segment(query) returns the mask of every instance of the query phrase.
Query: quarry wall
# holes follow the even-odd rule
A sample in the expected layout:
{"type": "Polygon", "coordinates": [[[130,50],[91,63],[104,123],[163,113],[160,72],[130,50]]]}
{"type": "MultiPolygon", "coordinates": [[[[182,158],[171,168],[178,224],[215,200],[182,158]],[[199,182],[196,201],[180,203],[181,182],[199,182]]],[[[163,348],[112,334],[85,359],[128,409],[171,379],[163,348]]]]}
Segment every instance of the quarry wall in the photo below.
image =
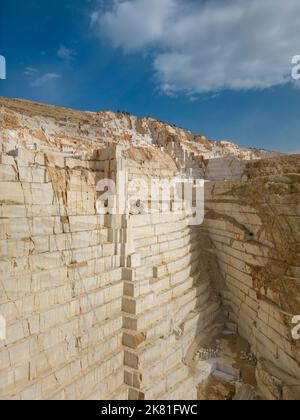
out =
{"type": "Polygon", "coordinates": [[[0,342],[1,366],[1,398],[34,399],[107,397],[123,385],[124,372],[123,365],[124,352],[122,346],[122,305],[123,287],[120,254],[115,243],[110,240],[111,226],[105,215],[95,214],[95,180],[102,175],[101,169],[96,168],[93,161],[87,162],[55,155],[19,150],[15,156],[1,155],[0,183],[1,187],[1,298],[0,313],[6,318],[6,340],[0,342]]]}
{"type": "Polygon", "coordinates": [[[264,399],[300,399],[300,341],[293,337],[293,317],[300,314],[300,199],[299,156],[283,156],[241,148],[228,142],[214,142],[153,120],[112,113],[83,113],[19,101],[0,100],[1,152],[0,157],[0,323],[5,320],[5,340],[0,336],[0,399],[197,399],[197,386],[211,374],[210,370],[197,371],[191,362],[201,338],[211,337],[229,327],[247,340],[257,360],[255,385],[264,399]],[[185,206],[178,214],[174,195],[169,202],[165,196],[150,203],[147,187],[142,192],[132,188],[122,193],[122,173],[126,173],[129,181],[141,178],[146,186],[155,178],[167,182],[181,175],[205,179],[205,219],[202,225],[191,225],[191,209],[185,206]],[[116,191],[108,194],[99,211],[98,204],[102,192],[96,187],[107,178],[117,185],[116,191]],[[120,211],[125,198],[129,203],[129,213],[120,211]]]}
{"type": "Polygon", "coordinates": [[[268,368],[276,378],[274,366],[280,369],[277,373],[277,386],[269,380],[271,375],[263,372],[262,364],[258,364],[257,375],[258,384],[268,398],[282,398],[284,385],[290,385],[290,389],[299,390],[299,382],[294,379],[300,377],[300,343],[292,337],[293,317],[300,312],[299,299],[300,262],[299,245],[300,223],[299,212],[300,194],[299,159],[295,157],[283,157],[276,160],[266,160],[244,163],[240,178],[245,179],[233,181],[230,175],[228,181],[224,181],[218,165],[211,165],[216,169],[213,175],[214,181],[206,184],[206,217],[202,229],[204,235],[208,235],[213,245],[212,250],[217,257],[222,276],[219,287],[225,311],[233,322],[237,324],[239,334],[246,338],[257,356],[268,361],[268,368]],[[286,378],[283,372],[292,376],[286,378]]]}
{"type": "Polygon", "coordinates": [[[125,158],[121,156],[119,147],[112,147],[94,153],[93,159],[87,160],[70,158],[60,153],[47,153],[17,149],[8,154],[2,154],[0,166],[1,212],[0,270],[1,290],[0,312],[6,320],[6,339],[0,341],[1,372],[0,377],[0,397],[4,399],[173,399],[196,398],[196,384],[183,360],[188,348],[200,331],[213,322],[220,312],[220,301],[215,295],[208,276],[199,268],[201,253],[197,241],[198,230],[188,226],[189,214],[160,214],[160,203],[156,203],[154,214],[105,214],[98,214],[96,184],[104,178],[117,179],[117,172],[126,169],[131,178],[142,172],[144,179],[159,175],[165,179],[173,177],[177,167],[170,168],[168,156],[163,159],[144,151],[127,151],[125,158]]]}

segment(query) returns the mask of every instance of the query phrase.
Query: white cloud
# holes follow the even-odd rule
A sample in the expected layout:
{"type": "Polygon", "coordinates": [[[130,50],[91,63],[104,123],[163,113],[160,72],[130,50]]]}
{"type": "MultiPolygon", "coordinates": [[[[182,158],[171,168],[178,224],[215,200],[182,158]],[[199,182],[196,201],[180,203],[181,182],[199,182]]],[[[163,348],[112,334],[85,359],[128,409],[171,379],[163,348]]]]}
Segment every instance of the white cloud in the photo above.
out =
{"type": "Polygon", "coordinates": [[[98,20],[99,20],[100,14],[98,11],[95,11],[91,13],[90,16],[90,21],[92,26],[96,24],[97,24],[98,20]]]}
{"type": "Polygon", "coordinates": [[[76,54],[74,50],[66,47],[64,45],[60,45],[60,47],[57,52],[57,56],[62,59],[65,60],[72,60],[76,54]]]}
{"type": "Polygon", "coordinates": [[[103,14],[99,14],[96,20],[101,26],[103,30],[108,36],[115,47],[121,47],[127,52],[134,52],[146,47],[150,44],[154,44],[160,41],[164,33],[167,29],[167,25],[169,18],[172,13],[174,5],[174,0],[134,0],[130,1],[115,1],[113,9],[103,14]]]}
{"type": "Polygon", "coordinates": [[[110,9],[105,11],[95,10],[91,17],[92,25],[107,37],[113,47],[122,48],[125,53],[135,53],[150,49],[153,56],[153,66],[161,88],[165,93],[170,94],[182,91],[191,94],[206,92],[214,92],[224,89],[263,89],[291,82],[291,58],[300,52],[299,38],[300,34],[300,0],[196,0],[114,0],[110,9]]]}
{"type": "Polygon", "coordinates": [[[31,67],[27,67],[24,72],[24,74],[29,80],[29,85],[32,87],[42,87],[50,82],[61,78],[61,75],[57,73],[51,72],[41,74],[38,69],[31,67]]]}
{"type": "Polygon", "coordinates": [[[38,72],[38,70],[36,68],[32,67],[27,67],[24,72],[24,75],[28,77],[34,77],[38,72]]]}
{"type": "Polygon", "coordinates": [[[43,86],[49,82],[58,79],[62,76],[56,73],[46,73],[32,81],[30,84],[33,87],[39,87],[43,86]]]}

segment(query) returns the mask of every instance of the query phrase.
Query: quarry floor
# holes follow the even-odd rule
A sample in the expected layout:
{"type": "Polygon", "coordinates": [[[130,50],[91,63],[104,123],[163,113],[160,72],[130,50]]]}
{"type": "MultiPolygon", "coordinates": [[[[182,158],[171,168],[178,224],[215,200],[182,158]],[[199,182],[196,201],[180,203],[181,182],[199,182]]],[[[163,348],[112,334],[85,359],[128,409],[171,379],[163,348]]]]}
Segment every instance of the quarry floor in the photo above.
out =
{"type": "Polygon", "coordinates": [[[256,391],[256,385],[255,372],[256,364],[255,360],[244,360],[245,355],[251,354],[249,345],[245,340],[235,333],[230,334],[224,332],[211,339],[211,337],[201,342],[201,347],[204,348],[214,349],[218,351],[218,357],[207,362],[225,363],[225,370],[230,371],[230,367],[232,367],[234,374],[222,372],[214,373],[207,379],[198,386],[198,400],[227,400],[250,399],[260,399],[256,391]],[[235,371],[238,376],[235,376],[235,371]]]}

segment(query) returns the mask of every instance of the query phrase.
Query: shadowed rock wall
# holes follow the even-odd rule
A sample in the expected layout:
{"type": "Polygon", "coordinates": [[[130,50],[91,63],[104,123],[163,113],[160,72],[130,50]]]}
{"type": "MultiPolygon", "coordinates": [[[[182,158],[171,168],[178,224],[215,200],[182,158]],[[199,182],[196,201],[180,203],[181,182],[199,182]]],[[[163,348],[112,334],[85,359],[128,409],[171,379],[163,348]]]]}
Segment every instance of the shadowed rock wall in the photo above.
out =
{"type": "MultiPolygon", "coordinates": [[[[203,231],[212,240],[214,253],[217,257],[222,274],[222,281],[219,286],[225,311],[238,326],[239,333],[248,340],[257,356],[270,362],[283,372],[277,372],[277,377],[286,385],[295,385],[293,378],[300,378],[300,343],[292,337],[292,330],[295,326],[292,322],[293,317],[300,314],[300,177],[300,158],[296,156],[247,163],[241,174],[244,181],[216,181],[206,184],[206,216],[203,231]],[[293,377],[288,379],[284,376],[283,371],[293,377]]],[[[275,385],[266,384],[266,377],[262,373],[264,364],[258,366],[258,382],[268,397],[282,395],[282,386],[277,386],[281,391],[269,390],[275,385]]],[[[220,169],[214,176],[217,180],[220,169]]]]}

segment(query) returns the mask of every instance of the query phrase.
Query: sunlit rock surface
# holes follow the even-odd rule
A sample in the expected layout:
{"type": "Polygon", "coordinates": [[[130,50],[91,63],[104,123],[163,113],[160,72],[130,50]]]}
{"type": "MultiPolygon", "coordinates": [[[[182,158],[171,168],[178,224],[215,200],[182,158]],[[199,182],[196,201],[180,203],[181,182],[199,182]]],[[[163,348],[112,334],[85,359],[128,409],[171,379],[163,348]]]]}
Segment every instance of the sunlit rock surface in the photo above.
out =
{"type": "Polygon", "coordinates": [[[99,112],[95,113],[73,111],[29,102],[0,98],[0,281],[1,289],[0,313],[6,321],[6,340],[0,339],[0,399],[11,399],[300,399],[300,341],[293,336],[293,317],[300,314],[300,157],[242,148],[230,142],[216,142],[149,118],[140,119],[124,113],[99,112]],[[181,213],[174,212],[175,196],[167,212],[162,199],[152,203],[147,213],[148,195],[141,192],[142,207],[136,207],[134,192],[129,191],[130,214],[101,214],[97,209],[97,182],[107,178],[117,181],[121,171],[126,171],[130,182],[140,177],[148,185],[154,177],[164,181],[183,175],[205,180],[205,219],[202,225],[190,227],[191,211],[185,207],[181,213]]]}

